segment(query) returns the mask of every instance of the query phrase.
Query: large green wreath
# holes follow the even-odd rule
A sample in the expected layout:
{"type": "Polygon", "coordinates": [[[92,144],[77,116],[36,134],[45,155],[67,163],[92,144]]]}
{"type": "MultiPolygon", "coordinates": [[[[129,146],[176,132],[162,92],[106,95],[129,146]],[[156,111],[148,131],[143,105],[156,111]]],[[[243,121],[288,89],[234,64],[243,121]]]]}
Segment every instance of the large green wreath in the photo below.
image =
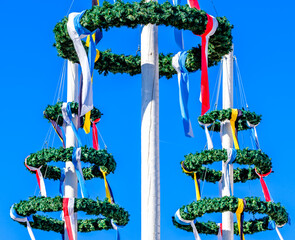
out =
{"type": "MultiPolygon", "coordinates": [[[[58,102],[54,105],[48,105],[45,110],[44,113],[44,118],[53,120],[60,126],[64,125],[63,124],[62,106],[63,102],[58,102]]],[[[101,118],[102,113],[96,108],[95,107],[91,110],[91,114],[90,118],[93,120],[97,120],[95,119],[101,118]]],[[[72,114],[78,114],[78,103],[76,102],[71,102],[71,108],[72,114]]],[[[85,115],[82,118],[82,126],[83,126],[85,115]]]]}
{"type": "MultiPolygon", "coordinates": [[[[219,150],[215,149],[210,150],[205,150],[199,153],[198,152],[194,154],[191,153],[185,156],[185,160],[181,163],[187,171],[192,172],[192,173],[185,173],[193,178],[193,171],[196,172],[198,177],[202,180],[214,183],[220,180],[222,176],[222,172],[217,170],[205,168],[201,165],[206,165],[211,164],[215,162],[227,160],[227,153],[226,149],[219,150]]],[[[246,148],[242,150],[237,150],[236,160],[233,162],[242,165],[254,165],[259,173],[262,174],[268,173],[272,167],[271,159],[264,153],[260,150],[250,150],[246,148]]],[[[259,178],[259,177],[255,172],[254,168],[249,167],[248,169],[240,169],[238,168],[234,170],[234,174],[233,176],[234,182],[246,182],[247,180],[251,180],[259,178]]]]}
{"type": "MultiPolygon", "coordinates": [[[[47,165],[50,161],[57,162],[63,162],[72,161],[72,157],[73,147],[67,148],[63,148],[61,147],[57,149],[53,148],[45,149],[31,154],[27,159],[27,164],[30,166],[38,168],[38,167],[42,166],[41,171],[44,177],[50,179],[59,180],[61,176],[61,171],[59,167],[47,165]]],[[[89,180],[96,177],[103,178],[100,168],[108,174],[112,172],[113,173],[116,167],[116,163],[112,155],[105,150],[96,150],[85,146],[81,148],[81,161],[93,164],[92,166],[88,167],[82,169],[84,178],[85,180],[89,180]]]]}
{"type": "MultiPolygon", "coordinates": [[[[203,115],[198,117],[198,121],[204,124],[213,124],[209,127],[208,128],[209,130],[219,132],[220,130],[220,122],[227,120],[230,120],[231,118],[232,109],[230,107],[229,109],[217,110],[212,111],[203,115]]],[[[238,131],[250,129],[247,124],[247,120],[251,124],[252,124],[256,125],[260,123],[261,119],[261,115],[258,115],[254,112],[247,111],[243,109],[241,109],[242,115],[240,119],[238,121],[238,131]]]]}
{"type": "MultiPolygon", "coordinates": [[[[288,221],[288,214],[283,206],[278,203],[269,202],[261,201],[260,198],[254,197],[245,197],[246,205],[244,212],[266,214],[269,216],[267,217],[243,222],[243,230],[245,234],[251,234],[262,231],[269,230],[268,225],[269,221],[274,220],[277,225],[285,225],[288,221]]],[[[238,198],[231,196],[227,196],[220,198],[205,198],[187,205],[180,208],[180,216],[184,219],[188,220],[192,220],[202,216],[206,213],[221,212],[230,211],[235,213],[238,207],[238,198]]],[[[215,222],[209,221],[207,223],[197,222],[195,224],[197,229],[199,233],[209,234],[213,234],[217,235],[219,228],[215,222]]],[[[188,231],[192,231],[191,226],[179,224],[173,216],[173,224],[178,228],[188,231]]],[[[238,235],[239,233],[237,223],[235,223],[234,228],[234,233],[238,235]]]]}
{"type": "MultiPolygon", "coordinates": [[[[110,204],[107,200],[103,201],[84,198],[80,199],[75,199],[74,210],[75,212],[82,211],[89,215],[94,215],[98,217],[92,219],[78,220],[78,232],[87,232],[99,230],[105,230],[112,229],[111,220],[112,220],[117,224],[121,226],[125,226],[129,221],[129,213],[121,207],[116,204],[110,204]],[[105,218],[100,217],[102,214],[105,218]]],[[[14,205],[14,208],[19,215],[24,216],[33,216],[33,221],[29,224],[34,228],[39,229],[47,231],[52,231],[60,233],[64,233],[64,221],[52,218],[47,216],[41,215],[37,215],[36,212],[53,212],[62,211],[62,204],[63,198],[58,196],[53,198],[47,197],[32,197],[26,201],[22,201],[14,205]]],[[[25,226],[26,226],[26,223],[19,223],[25,226]]]]}
{"type": "MultiPolygon", "coordinates": [[[[91,31],[93,31],[98,28],[108,31],[112,27],[118,27],[125,26],[134,28],[141,24],[146,25],[150,23],[158,25],[172,26],[177,28],[191,31],[198,35],[204,34],[207,22],[206,13],[186,5],[182,6],[173,6],[168,2],[161,4],[153,1],[145,2],[124,3],[119,0],[112,4],[105,1],[102,6],[95,6],[85,12],[80,21],[81,25],[91,31]]],[[[141,72],[140,56],[122,55],[114,54],[109,50],[100,52],[101,56],[94,66],[101,73],[108,74],[109,72],[116,73],[127,73],[131,75],[135,75],[141,72]]],[[[232,40],[231,29],[234,27],[229,23],[225,17],[217,17],[219,25],[214,35],[210,37],[208,49],[208,67],[213,66],[217,64],[225,54],[230,52],[232,45],[232,40]]],[[[71,40],[67,32],[67,17],[57,24],[54,29],[56,43],[55,44],[59,56],[77,63],[78,59],[71,40]]],[[[186,67],[189,72],[197,71],[201,66],[201,48],[199,46],[188,51],[186,63],[186,67]]],[[[159,75],[169,78],[176,73],[171,63],[173,54],[171,53],[166,55],[162,54],[159,55],[159,75]]]]}

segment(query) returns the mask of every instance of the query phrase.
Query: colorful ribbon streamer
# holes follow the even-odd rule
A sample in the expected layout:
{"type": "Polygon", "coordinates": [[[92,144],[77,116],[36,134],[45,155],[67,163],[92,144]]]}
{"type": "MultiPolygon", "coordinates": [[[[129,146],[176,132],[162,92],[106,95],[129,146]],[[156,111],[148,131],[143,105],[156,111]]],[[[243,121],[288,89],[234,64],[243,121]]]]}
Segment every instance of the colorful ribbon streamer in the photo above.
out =
{"type": "Polygon", "coordinates": [[[100,118],[93,121],[92,122],[92,133],[93,147],[94,149],[99,150],[100,149],[98,139],[98,131],[96,125],[100,120],[100,119],[100,118]]]}
{"type": "Polygon", "coordinates": [[[101,173],[102,172],[104,180],[106,193],[106,197],[108,198],[109,203],[114,204],[115,202],[115,200],[110,186],[106,178],[106,172],[104,171],[100,168],[101,173]]]}
{"type": "Polygon", "coordinates": [[[236,123],[238,115],[238,109],[232,109],[231,117],[230,122],[231,127],[232,131],[233,139],[234,141],[235,149],[240,149],[239,146],[238,139],[237,141],[236,123]]]}
{"type": "Polygon", "coordinates": [[[43,113],[46,118],[50,120],[48,121],[50,121],[55,131],[60,139],[62,143],[64,148],[65,148],[65,144],[62,131],[60,127],[58,125],[54,120],[48,118],[48,117],[45,112],[43,113]]]}
{"type": "MultiPolygon", "coordinates": [[[[184,47],[183,32],[182,30],[175,28],[174,29],[174,35],[175,41],[178,47],[179,47],[181,51],[184,51],[184,47]]],[[[176,6],[180,4],[181,4],[181,0],[173,0],[173,5],[176,6]]]]}
{"type": "Polygon", "coordinates": [[[232,148],[228,149],[227,150],[227,154],[228,158],[226,162],[225,163],[225,172],[222,177],[224,181],[224,185],[226,189],[227,188],[230,187],[232,195],[233,195],[233,182],[231,185],[230,182],[229,165],[230,164],[232,164],[235,160],[237,152],[236,149],[232,148]]]}
{"type": "Polygon", "coordinates": [[[85,49],[80,39],[92,34],[89,30],[82,27],[80,23],[80,20],[84,13],[84,11],[80,13],[71,13],[68,18],[67,27],[68,33],[73,42],[74,47],[78,56],[82,71],[83,78],[82,95],[82,101],[81,116],[85,115],[85,114],[93,109],[93,92],[91,80],[93,72],[96,55],[96,50],[94,42],[92,36],[90,39],[90,43],[88,51],[88,58],[85,49]]]}
{"type": "Polygon", "coordinates": [[[37,180],[38,185],[40,189],[41,195],[42,196],[47,197],[45,185],[43,176],[41,170],[42,166],[41,166],[38,168],[32,167],[28,165],[27,164],[27,159],[30,155],[29,156],[25,158],[25,166],[31,171],[35,172],[37,180]]]}
{"type": "Polygon", "coordinates": [[[178,52],[172,59],[172,65],[177,72],[178,77],[179,95],[179,101],[181,113],[183,121],[183,125],[185,134],[185,136],[189,137],[193,137],[193,132],[191,124],[189,117],[188,107],[189,89],[189,81],[188,72],[186,68],[185,67],[185,62],[187,55],[187,51],[182,51],[184,52],[178,52]]]}
{"type": "Polygon", "coordinates": [[[192,8],[198,8],[196,9],[200,10],[200,8],[199,4],[197,0],[187,0],[187,2],[191,9],[192,8]]]}
{"type": "Polygon", "coordinates": [[[260,174],[258,173],[256,168],[255,167],[255,171],[258,176],[259,176],[261,185],[262,187],[263,193],[266,201],[269,202],[271,201],[271,197],[270,196],[269,191],[265,182],[263,178],[268,176],[272,171],[272,168],[268,173],[264,174],[260,174]]]}
{"type": "Polygon", "coordinates": [[[217,236],[218,240],[222,240],[222,223],[218,223],[219,230],[218,231],[218,235],[217,236]]]}
{"type": "Polygon", "coordinates": [[[89,196],[89,195],[85,186],[85,181],[83,175],[81,164],[81,160],[80,162],[81,156],[81,148],[75,148],[74,146],[72,156],[72,161],[74,165],[75,169],[75,170],[80,187],[81,191],[82,198],[88,198],[89,196]]]}
{"type": "Polygon", "coordinates": [[[259,150],[260,149],[260,145],[259,144],[257,132],[256,128],[259,124],[259,123],[255,125],[250,123],[251,122],[247,121],[248,128],[249,127],[251,128],[252,136],[253,139],[255,143],[256,150],[259,150]]]}
{"type": "Polygon", "coordinates": [[[76,238],[74,232],[75,227],[74,222],[74,206],[75,198],[63,198],[63,212],[65,223],[65,227],[68,235],[68,239],[71,240],[75,240],[76,238]]]}
{"type": "Polygon", "coordinates": [[[67,103],[63,103],[62,108],[62,113],[64,121],[66,124],[71,125],[72,128],[75,136],[78,142],[79,147],[83,146],[82,145],[82,143],[77,130],[72,120],[72,115],[71,108],[70,104],[72,104],[69,102],[67,103]]]}
{"type": "Polygon", "coordinates": [[[200,125],[204,127],[207,141],[207,146],[208,150],[214,149],[213,148],[213,143],[211,138],[210,135],[208,128],[209,127],[213,124],[205,124],[199,121],[198,121],[200,125]]]}
{"type": "Polygon", "coordinates": [[[184,165],[184,162],[182,162],[181,165],[184,172],[189,174],[193,173],[194,175],[194,181],[195,185],[196,197],[197,201],[201,199],[200,189],[199,180],[198,181],[196,172],[190,171],[187,170],[184,165]]]}
{"type": "Polygon", "coordinates": [[[243,226],[244,214],[244,210],[246,206],[246,201],[243,199],[238,199],[238,207],[236,211],[237,220],[240,237],[240,240],[245,240],[243,232],[243,226]]]}
{"type": "Polygon", "coordinates": [[[12,207],[10,209],[10,217],[14,220],[20,222],[26,223],[27,229],[30,236],[31,240],[35,240],[35,238],[31,227],[29,221],[33,221],[34,220],[30,217],[23,217],[17,214],[14,208],[14,205],[12,205],[12,207]]]}
{"type": "Polygon", "coordinates": [[[187,220],[183,219],[180,215],[180,211],[179,208],[175,214],[175,220],[180,224],[187,225],[191,225],[194,234],[195,240],[201,240],[201,239],[198,233],[197,229],[195,225],[196,220],[187,220]]]}
{"type": "Polygon", "coordinates": [[[111,223],[114,230],[116,230],[116,240],[120,240],[119,226],[116,224],[115,223],[112,219],[111,222],[111,223]]]}

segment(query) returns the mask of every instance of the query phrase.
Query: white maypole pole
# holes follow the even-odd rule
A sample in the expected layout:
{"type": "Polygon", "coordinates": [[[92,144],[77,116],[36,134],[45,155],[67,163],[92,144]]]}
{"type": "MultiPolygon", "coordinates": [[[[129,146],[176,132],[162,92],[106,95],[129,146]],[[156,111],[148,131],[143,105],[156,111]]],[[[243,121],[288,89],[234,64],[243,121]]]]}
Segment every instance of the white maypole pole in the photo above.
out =
{"type": "Polygon", "coordinates": [[[149,24],[143,27],[141,35],[141,62],[142,86],[141,129],[141,240],[160,240],[160,180],[159,157],[159,78],[158,55],[158,27],[151,24],[149,24]]]}
{"type": "MultiPolygon", "coordinates": [[[[72,62],[67,59],[67,102],[71,102],[73,101],[78,102],[78,64],[72,62]]],[[[77,198],[77,178],[75,172],[75,168],[72,162],[66,162],[65,176],[65,180],[64,197],[67,198],[77,198]]],[[[74,133],[71,126],[67,124],[66,129],[66,148],[72,147],[76,147],[76,141],[74,133]]],[[[75,212],[74,223],[75,229],[73,229],[74,239],[77,240],[77,215],[75,212]]],[[[73,122],[77,127],[77,117],[73,117],[73,122]]],[[[65,240],[69,239],[65,229],[65,240]]]]}
{"type": "MultiPolygon", "coordinates": [[[[233,108],[233,46],[232,51],[227,55],[223,57],[223,109],[233,108]]],[[[222,212],[222,226],[223,240],[233,240],[234,227],[233,224],[233,212],[222,212]]],[[[221,139],[222,137],[222,148],[225,149],[233,148],[233,138],[231,128],[229,121],[224,123],[222,134],[221,139]]],[[[227,187],[223,178],[222,185],[222,197],[226,196],[230,196],[230,186],[233,186],[233,165],[229,163],[229,169],[230,183],[227,187]]],[[[222,166],[222,171],[224,177],[226,170],[225,163],[223,161],[222,166]]]]}

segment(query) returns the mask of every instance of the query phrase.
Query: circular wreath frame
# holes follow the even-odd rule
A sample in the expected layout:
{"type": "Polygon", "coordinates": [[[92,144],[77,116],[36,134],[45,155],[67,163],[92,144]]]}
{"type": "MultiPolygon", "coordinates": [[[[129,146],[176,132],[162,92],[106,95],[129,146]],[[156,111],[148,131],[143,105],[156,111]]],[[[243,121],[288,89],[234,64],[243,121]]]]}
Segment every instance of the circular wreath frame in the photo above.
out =
{"type": "MultiPolygon", "coordinates": [[[[59,162],[63,162],[72,161],[72,157],[73,147],[67,148],[63,148],[61,147],[57,149],[55,148],[43,149],[35,153],[32,153],[27,159],[27,165],[38,168],[42,165],[41,171],[44,177],[48,179],[59,180],[61,176],[61,171],[60,167],[47,165],[50,161],[59,162]]],[[[88,167],[82,169],[84,178],[85,180],[89,180],[96,177],[103,178],[100,168],[108,174],[115,171],[116,167],[116,163],[112,155],[105,150],[96,150],[85,146],[81,148],[81,161],[93,164],[92,166],[88,167]]],[[[30,171],[32,173],[36,173],[31,171],[30,171]]]]}
{"type": "MultiPolygon", "coordinates": [[[[288,221],[288,214],[283,206],[279,203],[261,201],[260,198],[254,197],[246,197],[246,206],[244,212],[253,213],[267,214],[269,216],[258,219],[243,222],[243,228],[244,234],[251,234],[267,230],[271,230],[268,227],[268,222],[273,219],[277,225],[285,225],[288,221]]],[[[202,216],[206,213],[221,212],[230,211],[235,213],[238,207],[238,198],[231,196],[230,197],[226,196],[221,198],[205,198],[187,205],[180,208],[180,216],[185,219],[192,220],[202,216]]],[[[209,221],[205,223],[199,222],[195,223],[197,229],[199,233],[208,234],[213,234],[217,235],[219,228],[215,222],[209,221]]],[[[180,224],[172,217],[174,225],[178,228],[188,231],[192,231],[191,225],[184,225],[180,224]]],[[[239,233],[237,223],[234,223],[234,232],[237,236],[239,233]]]]}
{"type": "MultiPolygon", "coordinates": [[[[226,149],[213,149],[211,150],[205,150],[199,153],[198,152],[194,154],[191,153],[185,156],[185,161],[181,162],[186,170],[192,173],[185,173],[193,178],[193,171],[196,172],[198,177],[203,180],[214,183],[220,180],[222,176],[222,172],[217,170],[206,168],[201,165],[206,165],[211,164],[215,162],[227,160],[227,153],[226,149]]],[[[238,149],[237,152],[236,158],[234,162],[241,165],[255,165],[258,172],[263,174],[267,173],[272,170],[272,165],[271,160],[268,155],[264,153],[260,150],[250,150],[246,148],[242,150],[238,149]]],[[[245,182],[248,180],[252,180],[260,178],[255,172],[254,168],[249,167],[248,169],[242,169],[238,168],[234,170],[234,182],[245,182]]]]}
{"type": "MultiPolygon", "coordinates": [[[[152,1],[148,2],[140,1],[142,2],[124,3],[120,0],[112,4],[105,1],[102,6],[93,6],[91,10],[86,10],[80,21],[81,25],[92,32],[97,28],[108,31],[112,27],[119,27],[126,26],[130,28],[135,28],[139,25],[143,25],[152,24],[170,26],[180,29],[191,31],[198,35],[204,34],[207,22],[207,17],[204,11],[191,8],[187,5],[182,5],[173,6],[168,1],[162,4],[152,1]]],[[[100,52],[100,57],[96,63],[94,68],[100,73],[104,73],[106,76],[109,72],[116,73],[126,73],[132,76],[141,73],[140,56],[135,56],[120,54],[114,54],[109,50],[100,52]]],[[[214,35],[210,37],[208,48],[208,67],[216,65],[221,60],[223,56],[229,53],[232,47],[232,39],[231,30],[233,27],[225,17],[216,17],[219,25],[214,35]]],[[[54,44],[58,51],[58,55],[73,62],[79,62],[71,40],[67,32],[67,19],[66,17],[54,27],[54,31],[56,43],[54,44]]],[[[186,63],[186,67],[189,72],[193,72],[199,70],[201,66],[201,47],[189,49],[186,63]]],[[[159,75],[171,78],[176,72],[171,65],[173,53],[159,55],[159,75]]]]}
{"type": "MultiPolygon", "coordinates": [[[[63,102],[58,102],[54,105],[48,105],[45,110],[44,113],[44,118],[53,120],[60,126],[64,125],[63,124],[62,106],[63,102]]],[[[91,111],[91,117],[90,115],[91,120],[95,120],[101,118],[101,115],[103,115],[98,109],[94,107],[91,111]]],[[[72,114],[78,114],[78,103],[76,102],[71,102],[71,108],[72,114]]],[[[82,127],[84,123],[85,115],[81,118],[82,124],[81,122],[81,127],[82,127]]]]}
{"type": "MultiPolygon", "coordinates": [[[[212,124],[208,129],[208,130],[218,132],[220,131],[220,122],[227,120],[230,120],[231,118],[232,109],[230,107],[229,109],[217,110],[215,110],[198,117],[198,121],[204,124],[212,124]]],[[[262,116],[258,115],[254,112],[247,111],[241,108],[242,114],[241,118],[238,121],[238,131],[251,129],[247,126],[247,121],[252,124],[256,125],[260,123],[261,121],[262,116]]]]}
{"type": "MultiPolygon", "coordinates": [[[[113,219],[115,223],[121,226],[125,226],[129,221],[129,213],[121,207],[116,204],[110,204],[107,200],[103,201],[98,200],[94,200],[86,198],[80,199],[75,199],[74,210],[75,212],[82,211],[89,215],[95,215],[97,216],[102,215],[106,217],[104,218],[99,217],[91,219],[78,220],[78,232],[89,232],[99,230],[103,230],[113,229],[111,223],[111,219],[113,219]]],[[[62,211],[63,205],[63,198],[58,196],[53,198],[47,197],[32,197],[28,200],[22,201],[14,205],[14,208],[19,215],[24,216],[33,216],[33,221],[29,224],[34,228],[39,229],[47,231],[52,231],[60,233],[64,233],[64,221],[56,219],[42,215],[38,215],[35,213],[40,211],[45,212],[53,212],[62,211]]],[[[21,223],[19,224],[25,225],[25,223],[21,223]]]]}

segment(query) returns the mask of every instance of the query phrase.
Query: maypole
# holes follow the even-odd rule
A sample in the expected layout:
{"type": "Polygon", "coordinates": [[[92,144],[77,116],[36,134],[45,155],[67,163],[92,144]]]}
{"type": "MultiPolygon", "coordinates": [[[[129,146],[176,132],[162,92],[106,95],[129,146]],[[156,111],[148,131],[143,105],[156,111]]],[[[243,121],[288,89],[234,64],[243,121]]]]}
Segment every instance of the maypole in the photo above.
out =
{"type": "MultiPolygon", "coordinates": [[[[67,59],[67,102],[78,102],[78,64],[72,62],[67,59]]],[[[77,198],[77,179],[73,162],[67,161],[65,164],[65,179],[64,194],[64,198],[77,198]]],[[[66,148],[77,147],[75,135],[71,125],[66,125],[66,148]]],[[[78,240],[77,239],[77,213],[75,213],[74,216],[73,226],[76,226],[73,230],[74,239],[78,240]]],[[[66,225],[65,228],[65,240],[70,240],[66,230],[66,225]]],[[[73,122],[77,127],[77,117],[73,117],[73,122]]]]}
{"type": "Polygon", "coordinates": [[[151,24],[149,24],[143,27],[141,37],[141,62],[142,84],[141,129],[141,240],[160,240],[160,180],[159,157],[159,77],[158,54],[158,26],[151,24]]]}
{"type": "MultiPolygon", "coordinates": [[[[223,109],[233,108],[233,48],[230,53],[223,57],[222,63],[223,65],[223,109]]],[[[233,222],[233,213],[229,211],[222,213],[222,224],[223,240],[233,240],[233,233],[234,229],[233,222]]],[[[233,148],[233,138],[232,133],[231,126],[229,121],[223,123],[223,129],[221,137],[222,141],[222,149],[228,149],[233,148]]],[[[233,192],[233,164],[229,164],[229,173],[230,185],[226,184],[225,178],[223,178],[222,185],[222,197],[227,196],[231,196],[230,188],[232,187],[232,194],[233,192]]],[[[227,169],[227,163],[222,162],[222,175],[225,176],[227,169]]]]}

